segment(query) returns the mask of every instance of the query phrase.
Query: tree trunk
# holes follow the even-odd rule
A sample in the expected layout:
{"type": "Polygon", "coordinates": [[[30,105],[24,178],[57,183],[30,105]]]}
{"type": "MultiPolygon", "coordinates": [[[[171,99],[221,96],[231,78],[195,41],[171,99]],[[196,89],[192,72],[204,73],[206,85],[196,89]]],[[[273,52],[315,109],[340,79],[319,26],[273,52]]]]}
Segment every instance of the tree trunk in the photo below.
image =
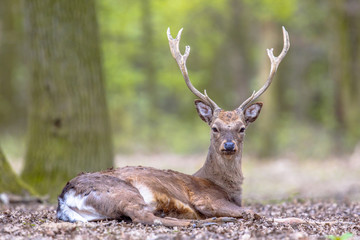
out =
{"type": "Polygon", "coordinates": [[[254,72],[254,64],[251,58],[251,54],[253,43],[250,34],[249,36],[250,29],[246,5],[242,1],[232,0],[228,0],[227,3],[230,17],[227,25],[227,29],[223,31],[226,35],[224,42],[220,47],[213,63],[211,84],[208,86],[209,92],[213,92],[218,96],[222,96],[218,100],[224,99],[227,103],[231,103],[228,108],[224,106],[225,109],[232,109],[250,96],[252,92],[250,86],[252,76],[254,72]],[[235,90],[233,94],[229,94],[231,89],[235,90]]]}
{"type": "Polygon", "coordinates": [[[18,1],[12,0],[1,0],[0,15],[0,87],[0,126],[5,126],[6,127],[15,120],[15,117],[18,109],[18,105],[15,96],[15,91],[13,85],[14,67],[16,59],[16,49],[18,41],[18,33],[14,23],[15,13],[15,5],[18,4],[18,1]]]}
{"type": "Polygon", "coordinates": [[[146,113],[146,117],[145,122],[140,123],[143,125],[147,125],[146,129],[147,131],[146,142],[149,146],[149,150],[154,151],[158,143],[158,128],[157,123],[158,119],[158,99],[157,86],[156,59],[154,52],[155,47],[154,42],[152,19],[152,11],[151,0],[141,0],[141,9],[142,17],[141,21],[143,34],[142,39],[142,45],[143,49],[142,52],[143,68],[145,80],[145,90],[147,101],[146,113]]]}
{"type": "Polygon", "coordinates": [[[335,84],[334,93],[335,100],[334,104],[335,112],[335,118],[337,121],[337,138],[338,142],[335,146],[353,147],[359,141],[360,135],[360,130],[358,126],[360,117],[359,107],[360,97],[359,93],[360,89],[359,77],[360,51],[359,43],[360,39],[360,17],[358,13],[360,9],[360,2],[353,0],[342,0],[340,1],[334,1],[331,6],[332,10],[333,21],[330,21],[332,31],[331,34],[331,43],[332,47],[330,47],[331,52],[330,57],[330,72],[335,84]],[[343,143],[344,137],[347,141],[343,143]]]}
{"type": "MultiPolygon", "coordinates": [[[[279,94],[276,87],[278,85],[277,80],[278,76],[275,75],[275,78],[271,86],[266,93],[263,94],[260,101],[264,101],[264,106],[261,112],[261,116],[256,125],[257,131],[261,133],[260,149],[258,153],[259,157],[269,157],[275,153],[276,145],[274,138],[273,127],[276,123],[277,111],[276,95],[279,94]]],[[[274,48],[274,55],[278,56],[283,46],[277,43],[281,40],[280,35],[279,27],[272,22],[267,22],[263,27],[261,31],[262,35],[259,48],[262,50],[261,55],[261,61],[260,59],[257,81],[258,83],[256,88],[255,86],[256,92],[262,86],[263,86],[269,74],[271,64],[265,49],[274,48]],[[280,45],[280,48],[278,49],[277,45],[280,45]]],[[[281,69],[281,63],[280,66],[281,69]]]]}
{"type": "Polygon", "coordinates": [[[29,108],[29,115],[28,138],[25,166],[22,175],[23,179],[34,187],[42,194],[49,194],[52,198],[58,195],[66,182],[80,172],[95,171],[112,167],[112,146],[102,70],[98,28],[94,0],[84,0],[61,1],[53,0],[26,0],[25,5],[25,28],[28,45],[28,60],[31,84],[31,100],[29,108]]]}
{"type": "Polygon", "coordinates": [[[36,195],[35,191],[21,180],[12,169],[10,165],[7,161],[3,153],[1,147],[0,150],[0,193],[10,193],[20,195],[27,194],[36,195]]]}

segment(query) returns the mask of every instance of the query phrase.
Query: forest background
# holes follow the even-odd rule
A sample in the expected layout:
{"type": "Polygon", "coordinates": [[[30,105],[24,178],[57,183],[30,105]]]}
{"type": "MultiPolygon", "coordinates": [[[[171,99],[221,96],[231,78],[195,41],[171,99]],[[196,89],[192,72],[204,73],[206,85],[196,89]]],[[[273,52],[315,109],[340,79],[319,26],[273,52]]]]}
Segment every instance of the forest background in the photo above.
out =
{"type": "MultiPolygon", "coordinates": [[[[360,117],[360,2],[356,0],[322,1],[298,0],[277,1],[263,0],[229,0],[225,1],[207,0],[180,1],[160,0],[119,1],[115,0],[98,0],[93,2],[99,34],[101,58],[99,62],[103,72],[107,105],[111,128],[112,147],[115,154],[162,153],[193,154],[206,152],[209,142],[209,127],[199,119],[194,108],[194,97],[187,88],[179,70],[169,51],[166,31],[169,26],[174,37],[180,28],[184,28],[180,51],[184,51],[185,45],[191,45],[191,52],[187,63],[191,80],[199,90],[206,89],[208,94],[221,107],[228,110],[234,109],[264,83],[270,68],[265,48],[274,48],[275,56],[279,53],[283,45],[281,26],[285,26],[290,35],[291,49],[281,64],[273,83],[261,99],[265,104],[259,120],[248,129],[245,144],[245,154],[260,158],[287,156],[301,158],[325,159],[330,156],[352,154],[360,141],[360,129],[358,125],[360,117]]],[[[29,35],[27,26],[30,15],[26,15],[26,1],[3,0],[0,9],[0,145],[14,168],[26,155],[29,136],[29,106],[31,102],[29,59],[29,35]]]]}

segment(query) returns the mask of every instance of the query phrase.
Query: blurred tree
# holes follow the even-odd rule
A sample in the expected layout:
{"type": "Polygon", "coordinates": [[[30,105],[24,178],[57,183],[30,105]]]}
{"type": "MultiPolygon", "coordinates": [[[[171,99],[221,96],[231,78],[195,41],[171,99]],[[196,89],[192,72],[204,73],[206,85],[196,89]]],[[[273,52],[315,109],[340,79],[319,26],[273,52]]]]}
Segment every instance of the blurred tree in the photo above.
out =
{"type": "Polygon", "coordinates": [[[191,45],[191,53],[188,62],[189,73],[194,85],[200,89],[207,89],[209,94],[222,108],[231,109],[262,85],[269,71],[269,63],[265,49],[273,47],[276,55],[282,49],[281,26],[285,26],[290,34],[291,50],[282,63],[272,86],[261,99],[265,104],[258,122],[250,128],[246,144],[248,153],[259,153],[264,157],[280,153],[293,153],[303,156],[322,157],[333,154],[333,145],[339,137],[344,136],[339,146],[348,143],[352,148],[358,139],[355,121],[359,112],[353,105],[360,102],[353,92],[358,92],[359,71],[354,70],[359,64],[358,28],[358,0],[341,0],[336,2],[291,0],[285,1],[259,0],[194,1],[148,0],[134,1],[98,0],[105,57],[105,70],[108,77],[108,89],[112,120],[116,127],[114,133],[118,150],[129,152],[158,149],[158,145],[149,149],[154,142],[150,132],[156,133],[156,139],[166,151],[193,152],[205,150],[208,137],[207,128],[199,121],[191,106],[193,98],[185,86],[178,68],[170,56],[165,32],[168,26],[174,35],[181,27],[185,28],[180,46],[182,53],[185,45],[191,45]],[[349,72],[349,65],[353,70],[350,78],[336,77],[339,87],[329,80],[337,72],[349,72]],[[338,26],[341,22],[347,28],[345,38],[341,37],[338,26]],[[318,144],[309,147],[308,143],[309,137],[318,144]],[[352,119],[350,128],[344,119],[346,107],[346,119],[352,119]],[[152,88],[156,82],[157,93],[152,94],[152,88]],[[344,102],[344,96],[350,99],[350,104],[344,102]],[[349,40],[339,42],[340,37],[349,40]],[[334,134],[334,130],[337,123],[338,131],[334,134]],[[348,86],[345,92],[345,84],[348,80],[348,86]],[[149,117],[155,124],[150,124],[149,117]],[[336,105],[338,113],[334,114],[336,105]],[[334,53],[328,58],[330,52],[334,53]],[[351,89],[352,93],[346,93],[351,89]]]}
{"type": "Polygon", "coordinates": [[[154,51],[156,51],[154,45],[154,32],[152,24],[152,11],[151,0],[141,0],[141,14],[142,34],[143,32],[142,41],[142,49],[140,53],[142,57],[142,69],[143,67],[145,82],[144,80],[145,96],[147,98],[146,117],[145,121],[140,124],[149,126],[146,128],[148,131],[147,138],[150,149],[154,150],[154,148],[158,143],[157,131],[158,103],[157,82],[156,80],[157,76],[155,62],[155,56],[154,51]]]}
{"type": "Polygon", "coordinates": [[[16,0],[1,0],[0,15],[0,87],[0,126],[4,128],[9,126],[13,121],[16,121],[16,115],[19,110],[19,103],[15,98],[14,75],[17,56],[17,46],[19,42],[19,30],[16,26],[15,21],[16,14],[15,12],[20,2],[16,0]]]}
{"type": "Polygon", "coordinates": [[[52,198],[59,194],[66,181],[82,171],[92,171],[104,169],[112,166],[112,146],[107,107],[105,96],[97,21],[94,0],[84,0],[61,1],[53,0],[27,0],[24,7],[25,15],[25,29],[27,38],[28,60],[31,84],[31,99],[29,111],[28,141],[27,145],[26,160],[22,176],[25,181],[33,186],[42,194],[49,194],[52,198]]]}
{"type": "Polygon", "coordinates": [[[4,193],[21,194],[28,194],[37,195],[35,191],[29,186],[20,179],[12,169],[5,156],[2,151],[1,146],[0,149],[0,193],[4,193]]]}
{"type": "MultiPolygon", "coordinates": [[[[359,13],[360,9],[360,2],[355,0],[341,0],[331,2],[331,12],[333,16],[332,21],[328,21],[331,25],[331,42],[330,63],[332,67],[330,68],[331,74],[335,83],[334,93],[335,101],[335,118],[337,121],[337,127],[338,133],[337,140],[343,141],[344,139],[348,141],[347,145],[353,146],[360,139],[360,128],[358,127],[360,116],[359,106],[360,100],[360,85],[359,81],[360,77],[359,71],[360,61],[360,17],[359,13]]],[[[337,144],[337,146],[342,146],[345,144],[337,144]]]]}
{"type": "Polygon", "coordinates": [[[218,50],[218,57],[214,58],[212,69],[213,72],[211,81],[212,85],[216,86],[214,92],[217,92],[220,99],[226,97],[227,102],[231,102],[231,108],[235,108],[251,94],[250,87],[251,78],[253,77],[255,66],[252,56],[253,41],[250,30],[254,27],[251,24],[251,16],[249,16],[248,8],[242,1],[234,0],[229,0],[226,2],[229,16],[228,17],[227,23],[222,31],[225,36],[225,38],[218,50]],[[230,89],[236,90],[229,94],[230,89]]]}
{"type": "MultiPolygon", "coordinates": [[[[257,154],[262,157],[271,156],[276,152],[276,143],[274,140],[273,128],[276,123],[278,112],[278,104],[276,95],[282,92],[277,90],[280,85],[278,79],[278,75],[276,75],[271,86],[265,94],[261,97],[261,101],[264,102],[264,107],[262,108],[261,117],[255,127],[257,132],[259,132],[261,136],[261,141],[259,141],[259,150],[257,154]]],[[[257,47],[259,50],[259,64],[256,87],[253,88],[257,91],[263,85],[269,76],[270,66],[270,62],[265,49],[274,48],[274,55],[278,56],[283,47],[277,43],[282,41],[282,33],[279,26],[273,22],[269,21],[264,23],[260,31],[262,36],[260,43],[257,47]]],[[[279,68],[282,70],[282,63],[279,68]]],[[[284,62],[288,59],[285,58],[284,62]]]]}

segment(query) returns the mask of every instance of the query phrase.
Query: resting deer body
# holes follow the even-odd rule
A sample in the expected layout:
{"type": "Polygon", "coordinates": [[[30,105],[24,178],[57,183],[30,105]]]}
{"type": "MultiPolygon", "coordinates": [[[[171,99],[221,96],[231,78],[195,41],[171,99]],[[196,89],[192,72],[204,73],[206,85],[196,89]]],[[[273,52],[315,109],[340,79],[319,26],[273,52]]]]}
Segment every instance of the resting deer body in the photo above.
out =
{"type": "Polygon", "coordinates": [[[182,30],[178,33],[177,37],[173,39],[168,28],[168,36],[171,52],[178,64],[188,87],[200,100],[194,101],[199,117],[211,127],[211,142],[206,162],[193,176],[170,170],[160,170],[149,167],[125,167],[99,172],[81,174],[68,182],[58,199],[57,218],[66,221],[92,221],[104,219],[120,219],[129,218],[134,222],[146,224],[161,224],[167,226],[187,226],[193,224],[192,220],[198,220],[216,217],[226,219],[226,217],[242,217],[253,214],[241,206],[243,177],[241,163],[242,154],[245,131],[249,124],[257,119],[263,103],[251,103],[256,99],[269,87],[279,64],[286,54],[290,46],[288,34],[283,27],[284,47],[278,58],[273,55],[272,50],[268,50],[268,55],[271,61],[271,68],[269,76],[265,84],[259,91],[255,92],[236,109],[232,111],[225,111],[218,107],[215,102],[207,96],[206,91],[202,94],[191,84],[186,67],[186,61],[191,48],[187,46],[184,56],[179,52],[179,43],[182,30]]]}

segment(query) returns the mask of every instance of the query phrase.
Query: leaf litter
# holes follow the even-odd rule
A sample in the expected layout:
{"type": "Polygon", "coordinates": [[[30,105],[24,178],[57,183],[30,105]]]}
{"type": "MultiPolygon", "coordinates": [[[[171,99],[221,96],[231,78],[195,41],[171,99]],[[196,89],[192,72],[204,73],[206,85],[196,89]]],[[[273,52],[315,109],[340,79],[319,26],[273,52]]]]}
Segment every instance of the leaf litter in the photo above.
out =
{"type": "Polygon", "coordinates": [[[257,219],[238,219],[234,222],[198,227],[178,227],[170,228],[162,226],[148,226],[127,221],[106,220],[98,222],[74,223],[63,222],[56,219],[56,205],[34,204],[0,205],[0,239],[159,239],[174,239],[178,240],[185,239],[306,239],[329,239],[329,236],[339,237],[344,236],[352,236],[348,239],[360,239],[360,203],[350,202],[300,201],[293,201],[274,204],[255,204],[246,206],[264,217],[257,219]],[[292,224],[274,222],[272,218],[286,218],[295,217],[305,219],[306,223],[292,224]]]}

